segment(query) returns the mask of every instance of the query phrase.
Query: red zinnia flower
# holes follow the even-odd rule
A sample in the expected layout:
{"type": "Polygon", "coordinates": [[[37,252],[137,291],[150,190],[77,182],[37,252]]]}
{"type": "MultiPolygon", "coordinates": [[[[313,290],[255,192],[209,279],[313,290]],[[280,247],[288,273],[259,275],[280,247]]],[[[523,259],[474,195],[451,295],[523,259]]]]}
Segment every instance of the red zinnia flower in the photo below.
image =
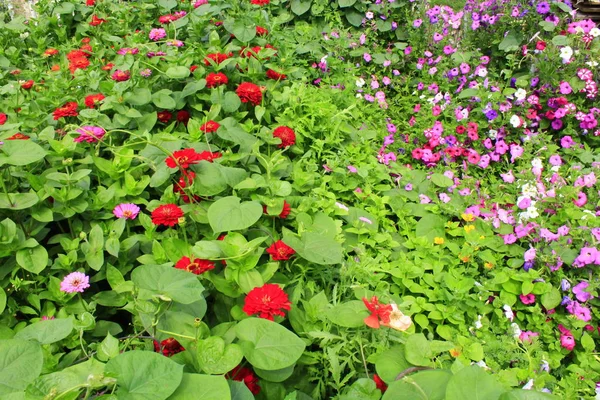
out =
{"type": "Polygon", "coordinates": [[[278,240],[273,243],[270,247],[266,249],[266,252],[271,255],[273,261],[285,261],[289,259],[294,253],[295,255],[295,250],[288,246],[282,240],[278,240]]]}
{"type": "Polygon", "coordinates": [[[54,120],[58,120],[62,117],[73,116],[77,116],[78,114],[77,110],[78,106],[76,102],[69,102],[64,105],[63,106],[58,108],[53,112],[54,120]]]}
{"type": "Polygon", "coordinates": [[[66,56],[69,61],[73,61],[72,60],[84,57],[86,58],[90,56],[91,55],[81,50],[72,50],[66,56]]]}
{"type": "Polygon", "coordinates": [[[6,123],[7,119],[7,114],[4,113],[0,113],[0,125],[4,125],[6,123]]]}
{"type": "MultiPolygon", "coordinates": [[[[173,190],[174,193],[179,193],[184,203],[189,203],[192,201],[184,189],[193,183],[195,177],[195,173],[192,171],[185,171],[184,169],[183,173],[178,182],[174,185],[173,190]]],[[[199,196],[193,195],[195,201],[200,201],[199,196]]]]}
{"type": "Polygon", "coordinates": [[[286,126],[281,126],[276,128],[273,132],[273,136],[281,139],[281,144],[277,147],[284,148],[295,144],[296,137],[294,131],[290,128],[286,126]]]}
{"type": "Polygon", "coordinates": [[[162,205],[155,209],[151,214],[152,219],[152,223],[156,225],[164,225],[172,227],[178,223],[180,218],[182,218],[184,215],[183,211],[177,205],[173,204],[165,204],[167,205],[162,205]]]}
{"type": "Polygon", "coordinates": [[[212,65],[211,64],[211,59],[214,63],[218,64],[222,63],[224,61],[234,55],[231,53],[226,54],[222,53],[211,53],[207,55],[203,61],[206,66],[212,65]]]}
{"type": "Polygon", "coordinates": [[[49,57],[58,54],[59,51],[58,50],[53,48],[50,48],[46,50],[43,55],[45,57],[49,57]]]}
{"type": "Polygon", "coordinates": [[[202,259],[197,258],[192,261],[189,257],[183,257],[175,264],[175,268],[187,271],[197,275],[203,274],[203,273],[208,271],[214,269],[215,265],[212,261],[208,260],[202,259]]]}
{"type": "Polygon", "coordinates": [[[221,85],[226,84],[228,83],[228,79],[226,75],[220,72],[218,73],[209,73],[206,78],[206,86],[209,88],[214,88],[221,85]]]}
{"type": "Polygon", "coordinates": [[[251,392],[252,394],[256,395],[260,393],[261,389],[258,384],[259,380],[249,368],[238,366],[226,374],[225,377],[233,380],[243,382],[251,392]]]}
{"type": "Polygon", "coordinates": [[[13,135],[10,137],[6,139],[8,140],[25,140],[30,139],[30,137],[21,133],[17,133],[13,135]]]}
{"type": "Polygon", "coordinates": [[[271,69],[268,69],[266,73],[267,78],[274,80],[283,80],[287,78],[288,77],[284,74],[281,74],[271,69]]]}
{"type": "Polygon", "coordinates": [[[168,338],[159,343],[157,341],[153,341],[155,352],[161,353],[165,356],[169,357],[181,352],[185,350],[185,349],[176,339],[172,338],[168,338]]]}
{"type": "Polygon", "coordinates": [[[197,164],[201,159],[201,154],[197,153],[193,148],[188,148],[173,152],[173,155],[169,157],[165,160],[166,165],[170,168],[175,168],[180,167],[184,169],[188,168],[190,164],[197,164]]]}
{"type": "Polygon", "coordinates": [[[26,89],[24,90],[29,90],[34,85],[34,81],[33,80],[29,80],[21,84],[21,88],[26,89]]]}
{"type": "MultiPolygon", "coordinates": [[[[280,214],[279,213],[279,218],[284,219],[286,219],[289,215],[291,211],[291,207],[289,203],[286,203],[288,202],[284,200],[284,203],[283,208],[280,214]]],[[[265,205],[263,205],[263,211],[266,215],[267,213],[267,206],[265,205]]]]}
{"type": "Polygon", "coordinates": [[[93,50],[91,45],[87,44],[89,41],[87,43],[80,47],[80,50],[84,51],[86,56],[87,57],[89,58],[90,57],[93,50]]]}
{"type": "Polygon", "coordinates": [[[251,102],[254,105],[259,105],[262,100],[262,93],[259,86],[249,82],[244,82],[239,85],[236,91],[237,94],[240,98],[243,103],[251,102]]]}
{"type": "Polygon", "coordinates": [[[214,160],[215,159],[222,157],[222,153],[218,152],[202,151],[204,152],[200,153],[199,158],[200,161],[204,160],[212,163],[214,160]]]}
{"type": "Polygon", "coordinates": [[[380,322],[385,325],[389,323],[390,318],[390,314],[393,310],[391,305],[384,304],[380,304],[377,297],[373,296],[370,301],[365,298],[362,299],[367,309],[371,312],[370,316],[364,319],[365,324],[370,327],[376,329],[380,329],[380,322]]]}
{"type": "Polygon", "coordinates": [[[383,394],[387,390],[388,386],[377,374],[373,374],[373,379],[376,384],[377,389],[379,389],[383,394]]]}
{"type": "Polygon", "coordinates": [[[210,120],[201,126],[200,129],[202,132],[209,133],[217,131],[220,126],[220,124],[212,120],[210,120]]]}
{"type": "Polygon", "coordinates": [[[256,287],[249,292],[245,299],[245,303],[243,307],[243,311],[250,316],[257,314],[259,318],[267,319],[273,321],[273,316],[276,315],[284,317],[286,316],[282,310],[291,310],[291,304],[286,293],[276,284],[266,284],[261,287],[256,287]]]}
{"type": "Polygon", "coordinates": [[[91,6],[89,7],[95,6],[95,4],[96,0],[86,0],[86,6],[91,6]]]}
{"type": "Polygon", "coordinates": [[[103,94],[99,93],[98,94],[94,94],[86,96],[84,102],[87,108],[94,108],[96,104],[103,100],[105,97],[103,94]]]}
{"type": "Polygon", "coordinates": [[[268,34],[268,30],[262,27],[258,26],[256,26],[256,34],[259,36],[263,36],[268,34]]]}
{"type": "Polygon", "coordinates": [[[110,71],[114,66],[114,64],[113,63],[109,63],[100,68],[105,71],[110,71]]]}
{"type": "Polygon", "coordinates": [[[77,69],[86,69],[90,64],[89,60],[85,57],[80,57],[72,59],[71,58],[69,65],[69,70],[70,70],[73,75],[77,69]]]}
{"type": "Polygon", "coordinates": [[[164,123],[168,123],[171,119],[172,118],[172,114],[168,111],[164,110],[157,113],[157,118],[160,122],[164,123]]]}
{"type": "Polygon", "coordinates": [[[177,121],[185,125],[187,125],[188,122],[190,118],[190,114],[188,111],[184,110],[180,110],[179,112],[178,110],[176,117],[177,121]]]}
{"type": "Polygon", "coordinates": [[[97,26],[103,23],[108,22],[106,20],[99,18],[95,15],[92,16],[92,21],[88,24],[92,26],[97,26]]]}
{"type": "Polygon", "coordinates": [[[256,59],[256,55],[260,52],[261,48],[260,46],[254,46],[256,47],[248,48],[243,47],[240,51],[239,55],[247,58],[250,57],[255,57],[256,59]]]}
{"type": "Polygon", "coordinates": [[[270,0],[251,0],[251,4],[261,6],[268,5],[270,2],[270,0]]]}
{"type": "Polygon", "coordinates": [[[192,74],[198,67],[197,65],[191,65],[189,69],[192,74]]]}

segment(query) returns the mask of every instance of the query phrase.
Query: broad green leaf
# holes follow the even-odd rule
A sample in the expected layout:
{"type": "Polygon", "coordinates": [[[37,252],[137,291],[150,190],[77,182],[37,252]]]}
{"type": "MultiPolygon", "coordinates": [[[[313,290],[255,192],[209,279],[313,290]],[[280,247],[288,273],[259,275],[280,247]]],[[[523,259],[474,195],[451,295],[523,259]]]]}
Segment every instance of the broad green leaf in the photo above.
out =
{"type": "Polygon", "coordinates": [[[119,349],[119,343],[118,339],[114,338],[109,332],[104,340],[100,344],[97,349],[97,354],[98,358],[102,361],[106,361],[110,359],[118,356],[120,352],[119,349]]]}
{"type": "Polygon", "coordinates": [[[180,66],[172,66],[167,69],[166,74],[169,78],[174,79],[182,79],[187,78],[190,74],[190,70],[188,67],[180,66]]]}
{"type": "Polygon", "coordinates": [[[509,33],[501,42],[498,47],[500,51],[501,50],[506,52],[510,52],[514,51],[518,49],[520,44],[520,39],[517,38],[514,33],[509,33]]]}
{"type": "MultiPolygon", "coordinates": [[[[40,201],[36,193],[8,193],[8,195],[4,193],[0,193],[0,209],[20,210],[32,207],[40,201]]],[[[1,158],[0,160],[0,166],[1,164],[1,158]]]]}
{"type": "Polygon", "coordinates": [[[206,85],[206,80],[202,79],[201,80],[189,82],[184,88],[181,93],[181,97],[184,98],[197,92],[203,89],[206,85]]]}
{"type": "Polygon", "coordinates": [[[497,382],[495,378],[476,365],[472,365],[464,368],[457,372],[450,380],[446,389],[446,396],[445,400],[462,400],[466,399],[473,400],[498,400],[505,389],[501,384],[497,382]]]}
{"type": "Polygon", "coordinates": [[[205,400],[231,400],[231,394],[229,386],[226,379],[222,376],[214,376],[188,373],[184,373],[180,385],[177,389],[167,400],[196,400],[200,399],[205,400]]]}
{"type": "Polygon", "coordinates": [[[152,95],[149,89],[145,88],[136,88],[131,92],[125,94],[124,98],[127,103],[134,105],[140,106],[150,103],[152,95]]]}
{"type": "Polygon", "coordinates": [[[143,132],[146,131],[150,132],[156,123],[157,121],[157,112],[156,111],[149,113],[145,113],[143,117],[141,118],[136,119],[136,122],[138,126],[138,129],[143,132]]]}
{"type": "Polygon", "coordinates": [[[251,391],[247,387],[244,382],[229,380],[228,383],[231,393],[231,400],[254,400],[255,398],[251,391]]]}
{"type": "Polygon", "coordinates": [[[148,290],[154,296],[164,296],[182,304],[190,304],[202,298],[204,289],[197,276],[191,273],[171,267],[155,265],[143,265],[135,269],[132,273],[131,277],[135,285],[142,289],[148,290]]]}
{"type": "Polygon", "coordinates": [[[223,26],[228,32],[234,35],[237,40],[247,43],[251,41],[256,35],[256,29],[255,25],[249,22],[249,20],[247,24],[244,19],[238,18],[234,20],[228,20],[224,21],[223,26]]]}
{"type": "Polygon", "coordinates": [[[258,139],[244,130],[235,119],[229,117],[219,122],[221,125],[218,130],[217,134],[220,138],[239,144],[241,149],[244,149],[244,151],[249,151],[258,139]]]}
{"type": "Polygon", "coordinates": [[[562,300],[562,296],[560,292],[556,287],[552,287],[549,292],[545,293],[541,296],[541,303],[547,310],[551,310],[555,308],[560,304],[562,300]]]}
{"type": "Polygon", "coordinates": [[[32,248],[27,248],[17,251],[16,256],[16,260],[19,265],[24,269],[36,275],[43,271],[46,267],[48,262],[48,252],[43,246],[39,245],[32,248]]]}
{"type": "Polygon", "coordinates": [[[453,185],[453,183],[452,179],[451,179],[446,176],[442,174],[436,173],[431,176],[431,180],[436,186],[445,188],[453,185]]]}
{"type": "Polygon", "coordinates": [[[332,237],[318,232],[304,232],[300,239],[292,235],[284,235],[283,241],[297,252],[299,256],[311,262],[322,265],[328,265],[337,264],[342,262],[342,245],[332,237]]]}
{"type": "Polygon", "coordinates": [[[339,304],[327,310],[326,315],[330,321],[337,325],[350,328],[355,328],[365,326],[364,319],[369,316],[369,312],[362,301],[357,300],[354,300],[339,304]]]}
{"type": "Polygon", "coordinates": [[[73,331],[73,322],[71,318],[60,318],[62,319],[44,320],[31,324],[24,328],[15,335],[15,338],[27,340],[35,340],[41,344],[51,344],[66,338],[73,331]]]}
{"type": "Polygon", "coordinates": [[[433,214],[426,214],[418,221],[415,230],[415,235],[418,237],[424,237],[432,241],[436,237],[445,237],[445,230],[444,228],[446,221],[443,217],[433,214]]]}
{"type": "Polygon", "coordinates": [[[559,397],[548,393],[536,392],[531,390],[515,389],[511,391],[503,393],[498,400],[559,400],[559,397]]]}
{"type": "Polygon", "coordinates": [[[312,4],[312,0],[292,0],[291,3],[291,9],[294,14],[298,15],[302,15],[307,12],[310,8],[312,4]]]}
{"type": "Polygon", "coordinates": [[[221,171],[221,165],[212,163],[205,161],[201,161],[195,169],[196,173],[196,177],[194,180],[193,189],[193,193],[202,196],[212,196],[221,193],[227,188],[227,184],[223,178],[221,171]]]}
{"type": "Polygon", "coordinates": [[[116,378],[118,387],[116,394],[120,400],[164,400],[174,393],[182,380],[183,372],[183,366],[176,363],[163,355],[152,352],[135,350],[123,353],[112,359],[106,364],[105,371],[106,375],[116,378]]]}
{"type": "MultiPolygon", "coordinates": [[[[70,396],[76,395],[84,390],[85,385],[89,384],[93,387],[103,387],[111,383],[112,378],[104,378],[104,364],[93,358],[84,362],[64,369],[64,370],[43,375],[36,379],[27,389],[27,394],[30,395],[43,397],[49,393],[64,393],[68,391],[70,396]]],[[[65,397],[66,398],[77,398],[75,397],[65,397]]]]}
{"type": "Polygon", "coordinates": [[[233,369],[242,361],[243,357],[241,348],[236,344],[226,344],[222,338],[217,336],[212,336],[206,339],[197,341],[197,355],[198,363],[201,369],[208,374],[216,375],[219,374],[224,374],[233,369]]]}
{"type": "Polygon", "coordinates": [[[42,370],[43,362],[43,354],[40,345],[34,342],[18,339],[12,339],[8,340],[0,340],[0,395],[5,395],[23,390],[39,376],[42,370]]]}
{"type": "Polygon", "coordinates": [[[273,382],[282,382],[289,378],[294,372],[295,364],[288,367],[278,370],[263,370],[259,368],[254,368],[254,372],[261,378],[268,381],[273,382]]]}
{"type": "Polygon", "coordinates": [[[552,38],[552,43],[558,46],[567,46],[569,43],[567,37],[563,35],[557,35],[552,38]]]}
{"type": "Polygon", "coordinates": [[[47,151],[37,144],[30,140],[11,140],[6,142],[0,147],[0,151],[5,155],[0,154],[0,166],[4,164],[19,166],[27,165],[43,159],[47,155],[47,151]]]}
{"type": "Polygon", "coordinates": [[[398,375],[408,368],[413,366],[406,360],[404,345],[398,345],[386,350],[377,357],[375,361],[376,372],[386,383],[390,384],[395,380],[398,375]]]}
{"type": "Polygon", "coordinates": [[[342,6],[342,8],[351,6],[355,4],[357,0],[338,0],[338,3],[341,8],[342,6]]]}
{"type": "Polygon", "coordinates": [[[305,347],[304,341],[292,332],[279,324],[265,319],[253,318],[248,318],[239,322],[236,328],[236,334],[240,341],[240,345],[246,358],[254,367],[269,371],[282,369],[291,366],[299,359],[303,352],[305,347]]]}
{"type": "Polygon", "coordinates": [[[241,101],[238,95],[234,92],[226,92],[222,99],[221,103],[222,107],[225,112],[233,113],[233,112],[237,111],[241,104],[241,101]]]}
{"type": "Polygon", "coordinates": [[[160,91],[155,93],[152,96],[152,100],[155,105],[160,108],[165,109],[173,109],[177,106],[175,101],[170,95],[163,91],[160,91]]]}
{"type": "Polygon", "coordinates": [[[381,397],[381,391],[378,389],[374,380],[365,378],[360,378],[352,383],[352,384],[347,390],[340,398],[340,400],[379,400],[381,397]]]}
{"type": "Polygon", "coordinates": [[[0,287],[0,314],[2,314],[2,313],[5,309],[7,301],[7,298],[6,293],[3,288],[0,287]]]}
{"type": "Polygon", "coordinates": [[[215,233],[239,230],[245,229],[251,226],[259,220],[263,212],[261,204],[255,201],[251,201],[241,202],[239,198],[235,196],[230,196],[219,199],[208,208],[208,219],[212,229],[215,233]]]}
{"type": "Polygon", "coordinates": [[[421,333],[417,333],[419,334],[414,334],[408,337],[404,347],[406,360],[410,363],[417,366],[427,366],[431,364],[432,351],[431,350],[430,344],[426,337],[421,333]]]}
{"type": "MultiPolygon", "coordinates": [[[[423,371],[404,377],[402,380],[391,383],[381,400],[444,400],[447,385],[452,376],[451,372],[443,370],[433,370],[429,371],[423,371]]],[[[463,400],[469,398],[465,397],[463,400]]]]}

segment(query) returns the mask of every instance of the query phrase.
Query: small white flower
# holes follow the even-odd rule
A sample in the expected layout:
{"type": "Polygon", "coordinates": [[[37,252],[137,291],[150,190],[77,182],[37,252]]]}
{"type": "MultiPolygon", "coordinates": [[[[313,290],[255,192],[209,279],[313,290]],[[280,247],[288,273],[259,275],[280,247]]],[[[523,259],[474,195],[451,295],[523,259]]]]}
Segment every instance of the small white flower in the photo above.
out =
{"type": "Polygon", "coordinates": [[[527,208],[527,212],[529,219],[537,218],[539,215],[537,208],[533,205],[527,208]]]}
{"type": "Polygon", "coordinates": [[[366,82],[365,81],[362,77],[355,81],[356,86],[360,88],[364,86],[366,82]]]}
{"type": "Polygon", "coordinates": [[[518,325],[518,324],[513,322],[511,325],[511,328],[513,332],[513,337],[517,339],[521,335],[522,331],[518,325]]]}
{"type": "Polygon", "coordinates": [[[495,140],[497,137],[498,131],[493,129],[490,129],[488,133],[488,135],[491,139],[495,140]]]}
{"type": "Polygon", "coordinates": [[[532,379],[530,379],[523,387],[522,389],[525,390],[530,390],[532,389],[534,384],[534,380],[532,379]]]}
{"type": "Polygon", "coordinates": [[[485,362],[485,361],[482,360],[476,363],[475,364],[482,368],[486,370],[489,370],[490,369],[485,362]]]}
{"type": "Polygon", "coordinates": [[[339,208],[345,211],[349,211],[349,208],[343,204],[338,202],[336,202],[335,205],[339,208]]]}
{"type": "Polygon", "coordinates": [[[525,196],[532,198],[536,198],[538,194],[537,186],[533,184],[527,183],[521,187],[522,193],[525,196]]]}
{"type": "Polygon", "coordinates": [[[486,77],[488,72],[486,68],[485,67],[481,67],[477,73],[478,76],[482,77],[486,77]]]}
{"type": "Polygon", "coordinates": [[[594,61],[588,61],[590,62],[586,62],[586,66],[587,65],[593,68],[599,65],[598,62],[594,61]]]}
{"type": "Polygon", "coordinates": [[[510,306],[506,304],[503,306],[505,317],[511,321],[513,321],[514,317],[514,314],[510,306]]]}
{"type": "Polygon", "coordinates": [[[599,29],[596,27],[595,27],[591,29],[589,33],[591,36],[596,37],[600,36],[600,29],[599,29]]]}
{"type": "Polygon", "coordinates": [[[532,167],[541,169],[542,167],[543,169],[543,164],[541,159],[539,158],[534,158],[531,163],[532,167]]]}
{"type": "Polygon", "coordinates": [[[527,93],[523,88],[519,88],[514,94],[515,98],[518,100],[523,100],[526,98],[527,94],[527,93]]]}
{"type": "Polygon", "coordinates": [[[475,329],[481,329],[483,325],[482,326],[481,318],[482,320],[482,315],[478,315],[478,317],[474,324],[475,329]]]}
{"type": "Polygon", "coordinates": [[[510,119],[510,124],[515,128],[516,128],[520,127],[521,123],[521,120],[517,115],[513,115],[510,119]]]}

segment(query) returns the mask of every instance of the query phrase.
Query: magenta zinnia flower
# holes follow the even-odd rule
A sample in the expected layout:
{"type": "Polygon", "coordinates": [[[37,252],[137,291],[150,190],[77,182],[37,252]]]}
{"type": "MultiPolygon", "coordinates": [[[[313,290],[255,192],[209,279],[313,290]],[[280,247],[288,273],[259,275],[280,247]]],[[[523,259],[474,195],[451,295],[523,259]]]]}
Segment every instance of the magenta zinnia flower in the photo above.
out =
{"type": "Polygon", "coordinates": [[[65,277],[61,283],[60,290],[67,293],[84,292],[84,290],[90,287],[89,282],[89,277],[81,272],[73,272],[65,277]]]}
{"type": "Polygon", "coordinates": [[[152,28],[149,34],[149,38],[154,41],[156,41],[162,39],[166,37],[166,33],[165,29],[161,28],[154,28],[153,30],[152,28]]]}
{"type": "Polygon", "coordinates": [[[74,139],[74,142],[81,142],[85,141],[89,143],[94,143],[100,141],[106,132],[103,128],[95,126],[83,126],[75,131],[81,135],[74,139]]]}
{"type": "Polygon", "coordinates": [[[132,203],[123,203],[116,206],[113,211],[114,215],[118,218],[122,218],[134,220],[140,211],[140,208],[136,205],[132,203]]]}

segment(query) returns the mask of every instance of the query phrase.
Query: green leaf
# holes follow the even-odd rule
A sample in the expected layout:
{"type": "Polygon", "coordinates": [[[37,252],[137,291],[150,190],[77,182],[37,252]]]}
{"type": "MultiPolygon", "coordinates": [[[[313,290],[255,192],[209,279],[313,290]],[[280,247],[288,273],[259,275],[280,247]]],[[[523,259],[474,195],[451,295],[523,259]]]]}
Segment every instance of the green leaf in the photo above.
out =
{"type": "Polygon", "coordinates": [[[339,304],[327,310],[326,315],[330,321],[337,325],[350,328],[355,328],[365,326],[364,319],[369,316],[369,312],[362,301],[354,300],[339,304]]]}
{"type": "Polygon", "coordinates": [[[269,371],[282,369],[293,365],[301,356],[305,348],[304,341],[292,332],[277,323],[265,319],[253,318],[248,318],[239,322],[236,328],[236,334],[240,341],[239,343],[246,358],[254,367],[269,371]]]}
{"type": "Polygon", "coordinates": [[[81,392],[86,385],[99,388],[111,384],[110,379],[103,376],[104,372],[104,364],[93,358],[89,360],[64,369],[60,371],[42,375],[33,382],[27,389],[27,394],[39,397],[31,397],[36,399],[42,398],[50,393],[67,393],[72,397],[62,396],[57,398],[72,398],[81,392]]]}
{"type": "Polygon", "coordinates": [[[466,89],[462,90],[458,96],[458,99],[461,99],[475,97],[479,92],[479,90],[474,88],[468,88],[470,89],[466,89]]]}
{"type": "Polygon", "coordinates": [[[267,370],[263,370],[259,368],[254,368],[254,372],[261,378],[268,381],[273,382],[282,382],[289,378],[294,372],[295,364],[290,366],[279,370],[273,370],[269,371],[267,370]]]}
{"type": "Polygon", "coordinates": [[[240,145],[241,150],[245,151],[249,151],[258,139],[244,130],[234,118],[229,117],[219,122],[221,125],[217,131],[217,135],[221,138],[235,143],[240,145]]]}
{"type": "Polygon", "coordinates": [[[43,271],[47,266],[49,257],[46,249],[43,246],[39,245],[32,248],[27,248],[17,251],[16,256],[16,260],[19,266],[28,271],[36,275],[43,271]]]}
{"type": "Polygon", "coordinates": [[[404,345],[398,345],[386,350],[378,356],[375,361],[375,365],[377,373],[385,382],[390,383],[394,382],[397,376],[406,369],[413,366],[406,360],[404,345]]]}
{"type": "Polygon", "coordinates": [[[243,357],[242,351],[239,345],[235,344],[226,344],[222,338],[217,336],[212,336],[204,340],[199,340],[197,344],[197,353],[198,363],[201,369],[208,374],[214,375],[227,373],[233,369],[242,361],[243,357]]]}
{"type": "Polygon", "coordinates": [[[255,201],[251,201],[241,202],[239,198],[235,196],[229,196],[220,199],[213,203],[208,210],[208,219],[212,229],[215,233],[239,230],[245,229],[251,226],[259,220],[263,212],[261,204],[255,201]]]}
{"type": "Polygon", "coordinates": [[[7,301],[7,298],[6,293],[3,288],[0,287],[0,314],[2,314],[2,313],[5,309],[7,301]]]}
{"type": "Polygon", "coordinates": [[[226,92],[221,102],[222,107],[225,112],[233,113],[233,112],[237,111],[241,104],[241,101],[238,95],[234,92],[226,92]]]}
{"type": "Polygon", "coordinates": [[[500,43],[498,49],[507,52],[511,52],[517,50],[519,47],[520,43],[520,39],[518,39],[512,32],[505,36],[504,38],[500,43]]]}
{"type": "Polygon", "coordinates": [[[114,338],[109,332],[106,337],[100,344],[97,349],[97,357],[102,361],[106,361],[113,358],[117,357],[120,353],[119,348],[119,343],[118,339],[114,338]]]}
{"type": "Polygon", "coordinates": [[[228,380],[228,384],[231,392],[231,400],[254,400],[255,398],[251,391],[247,387],[244,382],[228,380]]]}
{"type": "Polygon", "coordinates": [[[60,318],[62,319],[44,320],[40,321],[27,326],[20,331],[15,336],[16,339],[35,340],[41,344],[51,344],[66,338],[73,331],[73,323],[71,318],[60,318]]]}
{"type": "Polygon", "coordinates": [[[297,15],[301,15],[307,12],[310,8],[312,4],[312,0],[292,0],[291,3],[291,9],[293,13],[297,15]]]}
{"type": "MultiPolygon", "coordinates": [[[[5,209],[20,210],[32,207],[40,201],[36,193],[8,193],[8,195],[4,193],[0,193],[0,209],[5,209]]],[[[1,164],[1,155],[0,157],[0,166],[1,164]]]]}
{"type": "Polygon", "coordinates": [[[184,373],[180,385],[177,389],[167,400],[196,400],[200,399],[205,400],[231,400],[231,394],[229,386],[226,379],[222,376],[214,376],[188,373],[184,373]]]}
{"type": "Polygon", "coordinates": [[[408,337],[407,341],[405,343],[405,356],[407,361],[412,364],[418,366],[429,366],[431,362],[432,353],[429,341],[426,338],[422,333],[417,333],[419,334],[414,334],[408,337]]]}
{"type": "Polygon", "coordinates": [[[548,393],[536,392],[531,390],[516,389],[504,393],[500,396],[499,400],[559,400],[559,397],[548,393]]]}
{"type": "Polygon", "coordinates": [[[322,265],[329,265],[341,263],[343,250],[341,244],[329,235],[325,235],[317,232],[304,232],[300,238],[289,234],[284,234],[284,242],[295,250],[299,256],[311,262],[322,265]]]}
{"type": "Polygon", "coordinates": [[[443,217],[433,214],[426,214],[416,223],[415,234],[418,237],[424,237],[432,241],[436,237],[445,237],[445,230],[444,228],[446,221],[443,217]]]}
{"type": "Polygon", "coordinates": [[[42,370],[43,362],[43,354],[40,345],[34,342],[17,339],[12,339],[8,340],[0,340],[0,395],[5,395],[23,390],[39,376],[42,370]]]}
{"type": "Polygon", "coordinates": [[[138,129],[143,132],[146,131],[150,132],[156,123],[157,121],[157,112],[156,111],[149,113],[145,113],[143,117],[141,118],[136,119],[136,122],[138,126],[138,129]]]}
{"type": "Polygon", "coordinates": [[[552,43],[556,45],[557,46],[567,46],[569,43],[567,37],[563,35],[557,35],[552,38],[552,43]]]}
{"type": "Polygon", "coordinates": [[[443,370],[432,370],[419,372],[415,374],[406,376],[402,380],[391,383],[381,400],[444,400],[447,385],[452,376],[451,372],[443,370]]]}
{"type": "Polygon", "coordinates": [[[147,104],[151,101],[152,95],[149,89],[143,88],[134,88],[133,92],[129,92],[124,95],[124,100],[128,103],[133,105],[140,106],[147,104]]]}
{"type": "Polygon", "coordinates": [[[174,79],[182,79],[187,78],[190,74],[190,70],[188,67],[180,66],[172,66],[167,69],[166,74],[169,78],[174,79]]]}
{"type": "Polygon", "coordinates": [[[545,293],[541,296],[541,303],[547,310],[551,310],[557,307],[562,301],[562,297],[560,292],[556,287],[552,287],[549,292],[545,293]]]}
{"type": "Polygon", "coordinates": [[[446,188],[451,186],[455,183],[451,179],[446,176],[442,174],[437,173],[432,175],[431,176],[431,180],[436,186],[446,188]]]}
{"type": "Polygon", "coordinates": [[[152,100],[155,105],[160,108],[165,109],[173,109],[176,107],[176,103],[174,99],[168,94],[164,91],[160,91],[155,93],[152,95],[152,100]]]}
{"type": "Polygon", "coordinates": [[[250,42],[256,35],[256,29],[255,25],[250,23],[246,25],[244,20],[239,18],[234,20],[227,20],[223,23],[223,27],[230,33],[234,35],[237,40],[244,42],[250,42]]]}
{"type": "Polygon", "coordinates": [[[143,265],[135,269],[132,273],[132,280],[139,288],[147,290],[154,296],[166,297],[182,304],[190,304],[202,298],[204,289],[197,276],[189,272],[176,269],[172,267],[153,265],[143,265]]]}
{"type": "Polygon", "coordinates": [[[194,179],[193,189],[193,193],[202,196],[212,196],[223,192],[227,187],[227,183],[223,178],[220,164],[216,164],[205,161],[201,161],[196,168],[196,179],[194,179]]]}
{"type": "Polygon", "coordinates": [[[6,164],[18,166],[22,166],[30,164],[43,159],[47,155],[47,151],[37,144],[30,140],[13,140],[9,141],[5,141],[3,145],[0,147],[0,151],[6,155],[0,155],[0,166],[6,164]]]}
{"type": "Polygon", "coordinates": [[[181,93],[181,98],[184,98],[197,92],[203,89],[206,85],[206,80],[202,79],[201,80],[189,82],[184,88],[181,93]]]}
{"type": "Polygon", "coordinates": [[[345,7],[349,7],[355,4],[357,0],[338,0],[338,2],[339,6],[343,8],[345,7]]]}
{"type": "Polygon", "coordinates": [[[464,368],[457,372],[450,380],[446,389],[446,400],[462,400],[466,399],[473,400],[498,400],[501,394],[505,392],[505,388],[492,376],[488,374],[480,367],[473,365],[464,368]]]}
{"type": "Polygon", "coordinates": [[[595,347],[594,339],[586,332],[584,332],[581,338],[581,343],[583,348],[588,352],[593,352],[593,351],[595,347]]]}
{"type": "Polygon", "coordinates": [[[106,375],[117,378],[118,389],[116,393],[120,400],[164,400],[174,393],[183,378],[183,366],[158,353],[136,350],[123,353],[108,362],[105,368],[106,375]]]}

